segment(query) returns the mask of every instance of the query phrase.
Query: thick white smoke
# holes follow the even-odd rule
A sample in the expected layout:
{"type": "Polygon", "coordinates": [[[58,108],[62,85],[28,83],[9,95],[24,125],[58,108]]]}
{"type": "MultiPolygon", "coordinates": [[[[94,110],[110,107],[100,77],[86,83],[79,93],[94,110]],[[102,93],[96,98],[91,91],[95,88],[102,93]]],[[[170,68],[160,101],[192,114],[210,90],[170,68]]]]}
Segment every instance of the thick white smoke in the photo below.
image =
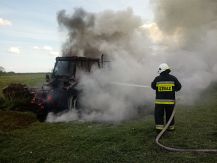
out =
{"type": "MultiPolygon", "coordinates": [[[[154,5],[155,19],[158,26],[163,33],[168,36],[178,36],[178,42],[174,44],[174,43],[167,44],[167,49],[164,53],[168,54],[166,60],[170,65],[176,69],[175,73],[176,73],[182,82],[183,86],[183,94],[182,98],[184,103],[192,103],[194,99],[198,96],[200,92],[206,88],[213,81],[217,79],[217,73],[216,69],[217,65],[217,8],[217,1],[213,0],[165,0],[161,1],[157,0],[152,4],[154,5]]],[[[158,55],[164,55],[161,50],[158,55]]]]}
{"type": "MultiPolygon", "coordinates": [[[[216,53],[217,49],[217,3],[212,0],[163,0],[157,0],[153,3],[155,15],[155,21],[154,26],[142,28],[143,23],[140,17],[134,15],[131,9],[116,12],[112,11],[106,11],[99,13],[89,13],[81,9],[76,9],[73,15],[67,15],[65,11],[60,11],[58,15],[58,19],[60,26],[65,27],[68,33],[68,39],[63,47],[63,55],[76,55],[92,57],[99,57],[102,53],[107,54],[112,61],[109,70],[106,69],[93,71],[92,75],[83,75],[80,85],[84,91],[81,100],[87,108],[91,108],[81,118],[86,121],[120,121],[136,117],[139,113],[137,108],[142,105],[144,110],[150,108],[149,104],[154,102],[154,92],[150,89],[129,87],[110,84],[113,82],[119,82],[149,85],[156,75],[158,65],[163,62],[167,62],[172,68],[172,74],[175,74],[183,85],[183,89],[178,98],[178,103],[186,104],[193,103],[201,91],[208,87],[211,82],[217,79],[217,57],[216,53]]],[[[48,121],[66,121],[79,119],[74,111],[69,113],[58,116],[52,116],[48,117],[48,121]]]]}
{"type": "MultiPolygon", "coordinates": [[[[132,9],[127,9],[123,11],[106,11],[97,14],[89,13],[81,9],[76,9],[73,15],[67,15],[64,11],[60,11],[58,15],[59,24],[67,29],[69,38],[63,46],[63,55],[66,56],[74,55],[92,57],[100,57],[102,53],[107,55],[111,63],[109,63],[109,68],[93,71],[92,75],[83,75],[79,84],[83,91],[81,98],[82,103],[88,111],[83,111],[82,118],[83,120],[92,121],[120,121],[136,117],[141,113],[137,108],[143,106],[142,110],[151,108],[147,107],[153,99],[153,94],[151,88],[138,88],[123,86],[112,84],[114,82],[134,83],[144,85],[149,85],[155,74],[152,73],[156,71],[155,63],[152,62],[156,62],[150,58],[151,54],[151,43],[147,36],[146,31],[140,27],[144,24],[143,23],[140,17],[134,15],[132,9]]],[[[74,114],[74,112],[55,117],[50,116],[47,121],[62,121],[63,119],[66,121],[70,119],[68,114],[74,114]]],[[[73,116],[72,120],[77,118],[73,116]]]]}

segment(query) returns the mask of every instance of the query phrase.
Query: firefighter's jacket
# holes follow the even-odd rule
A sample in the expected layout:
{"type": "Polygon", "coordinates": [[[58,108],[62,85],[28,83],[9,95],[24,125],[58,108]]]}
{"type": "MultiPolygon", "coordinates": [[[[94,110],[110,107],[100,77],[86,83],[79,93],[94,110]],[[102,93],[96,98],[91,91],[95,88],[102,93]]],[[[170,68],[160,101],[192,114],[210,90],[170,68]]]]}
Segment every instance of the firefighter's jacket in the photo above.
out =
{"type": "Polygon", "coordinates": [[[155,104],[175,104],[175,92],[180,90],[181,89],[181,85],[177,78],[175,76],[168,74],[170,73],[166,71],[164,72],[163,72],[158,76],[155,78],[151,85],[152,89],[156,90],[156,97],[155,104]]]}

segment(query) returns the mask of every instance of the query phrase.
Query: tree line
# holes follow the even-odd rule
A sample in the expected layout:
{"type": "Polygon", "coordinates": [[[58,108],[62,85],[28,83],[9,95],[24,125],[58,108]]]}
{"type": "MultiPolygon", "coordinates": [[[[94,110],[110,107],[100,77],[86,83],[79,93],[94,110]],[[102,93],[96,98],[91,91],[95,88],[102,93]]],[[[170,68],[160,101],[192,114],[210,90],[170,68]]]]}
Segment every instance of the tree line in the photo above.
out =
{"type": "Polygon", "coordinates": [[[6,72],[6,71],[4,67],[0,66],[0,75],[10,74],[14,74],[16,73],[12,71],[6,72]]]}

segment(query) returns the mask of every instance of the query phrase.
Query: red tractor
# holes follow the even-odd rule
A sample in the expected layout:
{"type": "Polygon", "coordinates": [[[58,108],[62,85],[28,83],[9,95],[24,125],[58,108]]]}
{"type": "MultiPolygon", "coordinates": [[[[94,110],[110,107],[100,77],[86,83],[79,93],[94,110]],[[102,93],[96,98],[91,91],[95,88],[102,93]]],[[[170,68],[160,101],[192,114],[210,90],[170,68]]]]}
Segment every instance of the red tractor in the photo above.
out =
{"type": "MultiPolygon", "coordinates": [[[[67,110],[76,109],[79,111],[81,105],[78,98],[81,91],[77,86],[82,71],[83,72],[90,73],[94,66],[98,68],[103,68],[104,63],[109,61],[104,61],[102,54],[101,59],[97,58],[77,57],[78,56],[66,57],[57,57],[55,65],[53,71],[50,75],[46,74],[46,83],[43,84],[41,88],[27,88],[32,96],[32,100],[31,101],[32,105],[36,106],[36,111],[39,121],[45,121],[48,113],[50,112],[57,113],[67,110]]],[[[9,86],[3,90],[5,97],[11,97],[11,92],[18,93],[9,86]]],[[[26,92],[26,86],[25,89],[26,92]]],[[[12,98],[13,101],[13,95],[12,98]]]]}

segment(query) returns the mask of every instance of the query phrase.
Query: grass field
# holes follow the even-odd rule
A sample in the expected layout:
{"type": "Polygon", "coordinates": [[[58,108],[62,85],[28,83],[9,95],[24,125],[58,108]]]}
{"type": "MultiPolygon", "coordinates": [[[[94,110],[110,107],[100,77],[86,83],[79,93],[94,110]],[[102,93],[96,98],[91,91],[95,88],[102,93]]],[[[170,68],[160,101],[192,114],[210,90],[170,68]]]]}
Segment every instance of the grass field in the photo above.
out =
{"type": "Polygon", "coordinates": [[[39,73],[31,74],[25,73],[27,74],[22,74],[6,75],[0,75],[0,96],[2,96],[2,89],[8,85],[8,84],[13,83],[21,83],[25,84],[29,86],[36,86],[42,83],[45,79],[45,74],[43,73],[39,73]]]}
{"type": "MultiPolygon", "coordinates": [[[[120,124],[74,122],[64,123],[39,123],[33,114],[29,113],[8,112],[0,111],[0,162],[119,162],[169,162],[210,162],[217,162],[217,154],[199,153],[174,153],[163,150],[154,144],[154,138],[156,134],[153,128],[154,124],[152,115],[146,116],[137,120],[119,123],[120,124]]],[[[194,106],[177,106],[176,121],[176,130],[172,133],[166,133],[161,142],[173,147],[194,148],[217,148],[217,84],[213,84],[203,95],[194,106]]],[[[30,85],[34,85],[39,83],[44,79],[44,75],[23,75],[26,77],[14,75],[16,76],[10,76],[0,77],[0,88],[4,87],[9,82],[17,81],[24,82],[30,85]]]]}

